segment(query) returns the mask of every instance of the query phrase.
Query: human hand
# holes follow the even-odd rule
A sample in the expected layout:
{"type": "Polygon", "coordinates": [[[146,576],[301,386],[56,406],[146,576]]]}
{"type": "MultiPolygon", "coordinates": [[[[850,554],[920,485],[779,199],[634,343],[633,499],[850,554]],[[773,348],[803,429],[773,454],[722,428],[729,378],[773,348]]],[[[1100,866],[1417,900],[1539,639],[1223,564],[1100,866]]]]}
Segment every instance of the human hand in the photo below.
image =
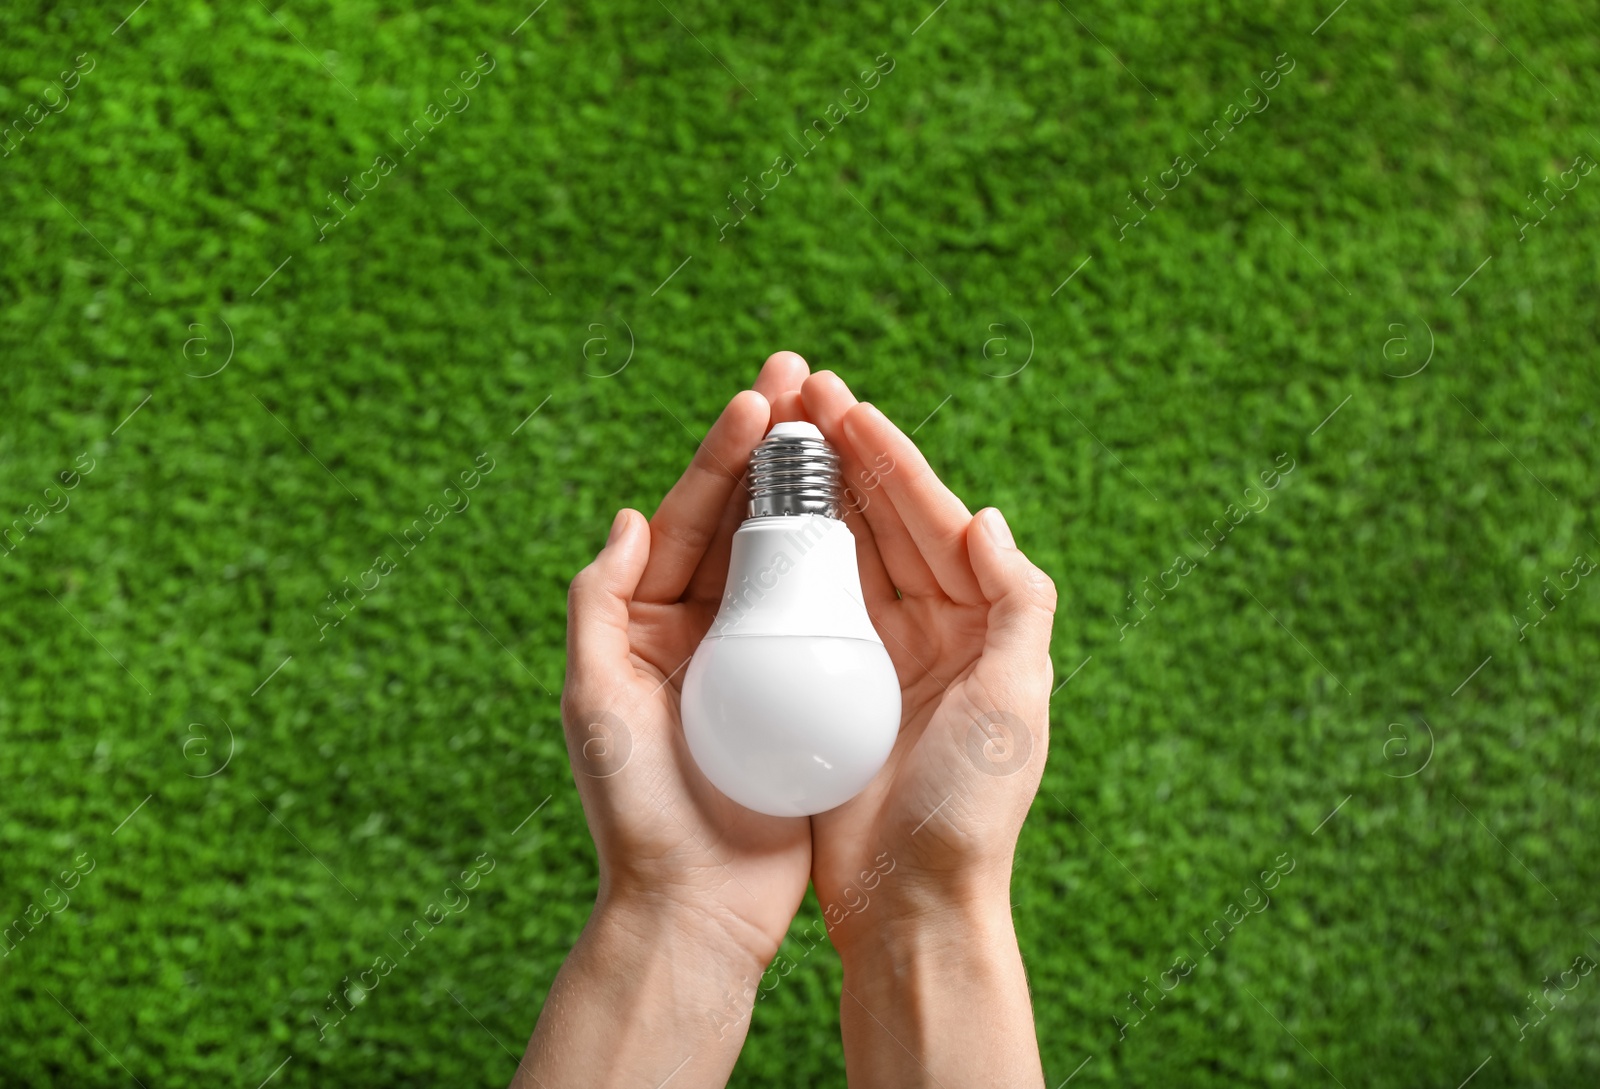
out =
{"type": "Polygon", "coordinates": [[[823,371],[807,379],[801,393],[805,411],[841,454],[843,472],[864,500],[862,513],[850,512],[867,609],[893,661],[903,689],[900,735],[883,770],[858,797],[812,819],[813,881],[847,974],[842,1014],[852,1083],[863,1073],[874,1084],[915,1082],[917,1072],[893,1069],[898,1050],[875,1051],[867,1042],[890,1025],[934,1048],[942,1010],[964,1029],[943,1037],[946,1054],[919,1057],[920,1072],[931,1073],[941,1061],[959,1084],[963,1072],[981,1074],[986,1084],[1036,1084],[1042,1077],[1010,914],[1009,879],[1016,840],[1038,786],[1046,756],[1052,671],[1048,648],[1057,593],[1051,580],[1016,549],[1000,512],[986,509],[977,518],[940,482],[914,444],[875,407],[858,403],[838,376],[823,371]],[[936,994],[908,995],[934,959],[945,973],[936,994]],[[975,1015],[970,1000],[990,986],[995,999],[975,1015]],[[993,1029],[972,1039],[973,1016],[993,1018],[993,1029]],[[853,1001],[878,1027],[854,1012],[853,1001]]]}
{"type": "Polygon", "coordinates": [[[774,422],[796,417],[807,364],[791,352],[770,357],[754,387],[732,399],[648,524],[636,510],[619,511],[605,548],[573,581],[569,596],[568,667],[561,705],[569,757],[600,864],[596,909],[548,997],[516,1084],[609,1084],[677,1075],[678,1084],[723,1084],[736,1056],[759,977],[783,938],[805,892],[812,858],[808,820],[748,812],[715,789],[690,758],[679,717],[682,674],[722,601],[733,534],[744,518],[748,494],[741,482],[751,452],[774,422]]]}
{"type": "Polygon", "coordinates": [[[804,892],[811,858],[806,821],[774,818],[745,811],[712,787],[689,756],[678,714],[684,669],[721,605],[732,535],[743,519],[748,495],[741,482],[750,454],[771,426],[771,401],[792,398],[808,372],[804,361],[790,352],[769,358],[753,390],[736,395],[710,430],[690,465],[648,524],[633,510],[620,511],[605,548],[574,580],[569,599],[569,664],[562,705],[571,762],[599,855],[602,899],[619,897],[702,914],[741,950],[763,963],[774,954],[804,892]]]}

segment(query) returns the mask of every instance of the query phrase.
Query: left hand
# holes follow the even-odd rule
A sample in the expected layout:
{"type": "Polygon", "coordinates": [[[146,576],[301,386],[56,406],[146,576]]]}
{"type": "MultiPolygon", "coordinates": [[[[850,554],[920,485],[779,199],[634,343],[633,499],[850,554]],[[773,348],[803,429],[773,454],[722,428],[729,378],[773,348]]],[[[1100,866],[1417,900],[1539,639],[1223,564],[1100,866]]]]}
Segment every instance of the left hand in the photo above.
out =
{"type": "Polygon", "coordinates": [[[685,668],[721,603],[733,533],[743,520],[748,494],[741,482],[750,454],[779,413],[799,414],[798,389],[809,372],[803,358],[784,351],[769,358],[752,390],[734,396],[648,524],[637,511],[621,510],[605,548],[573,581],[569,599],[569,657],[561,708],[571,764],[600,860],[599,906],[619,905],[679,918],[714,947],[707,952],[750,967],[752,984],[776,952],[806,890],[811,861],[810,825],[805,818],[781,818],[752,813],[723,796],[698,769],[688,751],[680,720],[680,695],[685,668]]]}

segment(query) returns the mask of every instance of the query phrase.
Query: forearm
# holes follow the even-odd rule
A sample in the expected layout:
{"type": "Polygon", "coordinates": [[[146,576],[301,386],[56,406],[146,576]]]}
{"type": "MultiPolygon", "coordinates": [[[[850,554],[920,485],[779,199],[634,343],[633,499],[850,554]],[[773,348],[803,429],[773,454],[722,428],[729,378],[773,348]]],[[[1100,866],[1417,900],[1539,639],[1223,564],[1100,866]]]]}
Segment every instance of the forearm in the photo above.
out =
{"type": "Polygon", "coordinates": [[[600,1085],[658,1085],[670,1077],[674,1088],[725,1085],[744,1039],[754,994],[749,982],[758,978],[764,965],[714,939],[714,927],[706,920],[657,908],[614,904],[599,904],[552,985],[511,1089],[577,1089],[600,1085]]]}
{"type": "MultiPolygon", "coordinates": [[[[910,922],[881,921],[879,926],[856,933],[842,956],[845,971],[840,1020],[849,1084],[900,1089],[907,1087],[975,1085],[1035,1089],[1043,1082],[1026,976],[1005,896],[989,902],[921,916],[910,922]]],[[[852,924],[870,922],[866,914],[852,924]]]]}

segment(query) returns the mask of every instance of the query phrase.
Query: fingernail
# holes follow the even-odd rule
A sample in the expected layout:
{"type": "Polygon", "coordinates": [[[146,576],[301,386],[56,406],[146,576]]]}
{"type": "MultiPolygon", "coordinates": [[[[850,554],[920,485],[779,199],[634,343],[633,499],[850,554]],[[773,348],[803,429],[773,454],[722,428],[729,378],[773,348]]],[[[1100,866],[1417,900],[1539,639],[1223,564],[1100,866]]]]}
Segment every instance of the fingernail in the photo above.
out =
{"type": "Polygon", "coordinates": [[[880,425],[892,425],[885,414],[874,404],[868,401],[863,401],[858,403],[857,407],[876,423],[880,425]]]}
{"type": "Polygon", "coordinates": [[[627,520],[627,511],[625,509],[618,512],[614,520],[607,539],[607,547],[616,542],[621,535],[627,520]]]}
{"type": "Polygon", "coordinates": [[[1016,547],[1011,531],[1002,513],[997,508],[989,508],[985,513],[985,527],[998,546],[1007,549],[1015,549],[1016,547]]]}
{"type": "Polygon", "coordinates": [[[858,400],[842,378],[831,370],[824,370],[813,376],[826,382],[830,382],[838,387],[853,406],[858,400]]]}

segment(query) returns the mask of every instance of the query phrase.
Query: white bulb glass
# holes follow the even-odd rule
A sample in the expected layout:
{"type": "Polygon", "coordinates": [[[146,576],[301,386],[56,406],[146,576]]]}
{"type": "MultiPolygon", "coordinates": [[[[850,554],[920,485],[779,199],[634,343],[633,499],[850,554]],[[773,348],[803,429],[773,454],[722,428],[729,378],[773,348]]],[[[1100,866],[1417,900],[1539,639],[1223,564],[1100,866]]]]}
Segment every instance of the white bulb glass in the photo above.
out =
{"type": "MultiPolygon", "coordinates": [[[[682,693],[682,720],[690,751],[698,767],[721,792],[747,808],[770,815],[803,816],[830,810],[858,794],[884,766],[898,733],[902,698],[894,666],[864,607],[853,534],[838,516],[804,511],[750,517],[734,535],[727,584],[719,613],[687,668],[682,693]]],[[[768,496],[765,506],[816,507],[823,501],[788,503],[785,491],[817,498],[831,489],[834,514],[838,512],[837,460],[813,424],[778,424],[755,456],[756,464],[786,461],[797,468],[777,473],[763,492],[752,469],[752,494],[768,496]],[[774,440],[791,454],[774,456],[774,440]]]]}

